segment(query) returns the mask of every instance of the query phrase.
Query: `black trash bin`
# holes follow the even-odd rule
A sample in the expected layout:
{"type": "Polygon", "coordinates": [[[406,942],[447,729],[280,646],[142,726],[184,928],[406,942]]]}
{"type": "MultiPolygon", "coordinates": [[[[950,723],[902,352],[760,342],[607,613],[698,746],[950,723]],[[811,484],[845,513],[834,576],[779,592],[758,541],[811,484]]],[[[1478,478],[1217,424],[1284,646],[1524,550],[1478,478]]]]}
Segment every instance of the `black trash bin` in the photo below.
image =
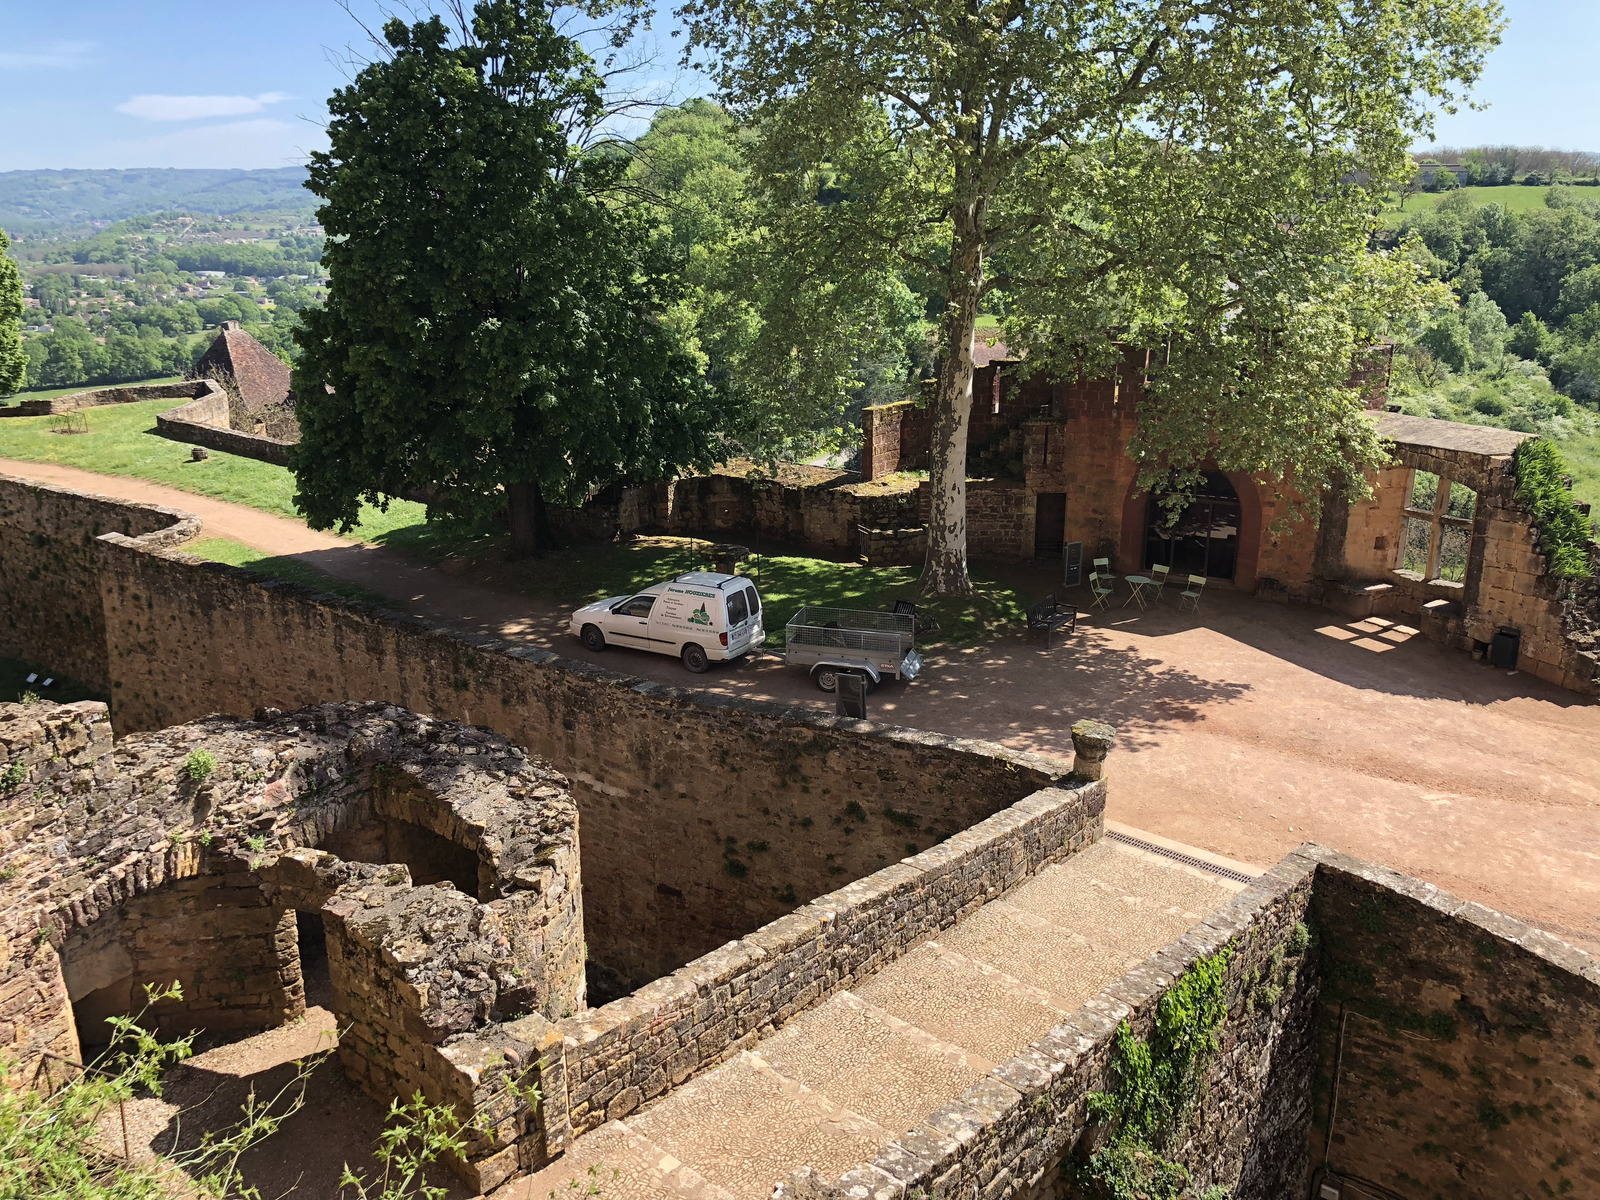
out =
{"type": "Polygon", "coordinates": [[[1510,627],[1499,627],[1491,642],[1489,658],[1491,665],[1512,669],[1516,668],[1520,650],[1520,630],[1510,627]]]}

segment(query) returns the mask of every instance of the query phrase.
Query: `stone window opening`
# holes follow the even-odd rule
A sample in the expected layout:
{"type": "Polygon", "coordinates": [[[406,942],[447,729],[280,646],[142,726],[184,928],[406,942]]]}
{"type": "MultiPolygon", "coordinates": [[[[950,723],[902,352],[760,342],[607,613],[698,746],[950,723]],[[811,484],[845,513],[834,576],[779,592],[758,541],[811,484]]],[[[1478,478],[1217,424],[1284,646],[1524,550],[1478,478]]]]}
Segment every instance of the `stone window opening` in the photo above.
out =
{"type": "Polygon", "coordinates": [[[1401,569],[1416,572],[1425,581],[1464,582],[1468,563],[1477,496],[1471,489],[1444,476],[1418,470],[1413,472],[1409,498],[1404,510],[1404,532],[1401,551],[1401,569]]]}

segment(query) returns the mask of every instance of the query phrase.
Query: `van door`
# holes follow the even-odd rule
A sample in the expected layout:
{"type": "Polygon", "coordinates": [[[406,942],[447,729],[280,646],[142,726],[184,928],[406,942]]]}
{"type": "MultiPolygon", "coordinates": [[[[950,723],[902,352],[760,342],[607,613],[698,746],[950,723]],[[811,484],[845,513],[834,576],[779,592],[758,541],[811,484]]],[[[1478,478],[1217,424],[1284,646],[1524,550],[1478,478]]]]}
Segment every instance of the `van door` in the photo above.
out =
{"type": "Polygon", "coordinates": [[[649,595],[638,595],[614,608],[604,631],[608,640],[621,645],[644,649],[653,649],[649,633],[649,620],[656,597],[649,595]]]}
{"type": "Polygon", "coordinates": [[[745,652],[749,647],[752,630],[746,590],[741,588],[725,594],[728,638],[727,647],[727,657],[731,659],[745,652]]]}

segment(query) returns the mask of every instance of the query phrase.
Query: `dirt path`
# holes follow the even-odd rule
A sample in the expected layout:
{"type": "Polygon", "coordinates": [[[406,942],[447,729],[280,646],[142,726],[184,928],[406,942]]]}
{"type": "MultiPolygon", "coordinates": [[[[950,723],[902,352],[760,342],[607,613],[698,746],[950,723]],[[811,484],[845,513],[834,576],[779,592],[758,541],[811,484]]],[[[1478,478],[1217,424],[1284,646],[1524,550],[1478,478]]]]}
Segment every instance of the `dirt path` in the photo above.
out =
{"type": "MultiPolygon", "coordinates": [[[[1457,894],[1538,922],[1557,934],[1600,951],[1600,708],[1531,677],[1490,669],[1389,623],[1347,622],[1322,609],[1264,603],[1220,589],[1207,597],[1199,620],[1167,605],[1086,615],[1077,637],[1050,650],[1009,637],[987,647],[931,654],[927,672],[913,685],[887,685],[870,699],[875,719],[1070,756],[1069,724],[1083,716],[1110,720],[1121,732],[1112,764],[1111,818],[1238,859],[1267,864],[1304,840],[1315,840],[1423,877],[1457,894]]],[[[441,624],[543,646],[643,677],[780,702],[830,706],[832,702],[774,656],[740,662],[693,679],[671,658],[617,649],[592,657],[565,633],[564,610],[417,564],[396,553],[313,532],[298,523],[147,483],[50,465],[0,461],[0,472],[186,509],[203,517],[206,532],[286,555],[393,598],[398,609],[441,624]]]]}

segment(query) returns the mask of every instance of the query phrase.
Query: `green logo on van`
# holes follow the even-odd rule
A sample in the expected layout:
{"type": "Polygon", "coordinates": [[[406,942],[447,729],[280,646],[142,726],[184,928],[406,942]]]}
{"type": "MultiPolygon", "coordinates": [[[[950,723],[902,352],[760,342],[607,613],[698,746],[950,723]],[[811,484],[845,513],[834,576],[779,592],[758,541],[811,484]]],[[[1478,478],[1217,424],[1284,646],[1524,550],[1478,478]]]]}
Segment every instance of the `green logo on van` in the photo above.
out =
{"type": "Polygon", "coordinates": [[[711,622],[706,608],[703,603],[701,606],[687,617],[687,621],[692,624],[709,626],[711,622]]]}

